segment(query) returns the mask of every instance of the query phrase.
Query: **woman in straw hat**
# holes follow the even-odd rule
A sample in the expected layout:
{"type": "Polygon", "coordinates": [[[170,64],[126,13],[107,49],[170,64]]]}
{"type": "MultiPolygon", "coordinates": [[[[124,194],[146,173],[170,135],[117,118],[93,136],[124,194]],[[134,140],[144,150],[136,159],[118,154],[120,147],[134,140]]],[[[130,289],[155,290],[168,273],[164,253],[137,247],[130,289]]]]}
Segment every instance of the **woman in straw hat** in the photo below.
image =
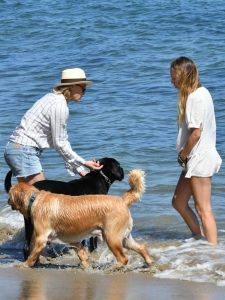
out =
{"type": "Polygon", "coordinates": [[[22,119],[19,126],[15,130],[10,137],[5,150],[5,159],[12,172],[19,182],[23,181],[32,184],[45,178],[39,158],[44,148],[54,148],[62,157],[69,172],[73,174],[76,173],[83,176],[87,173],[84,167],[93,170],[98,170],[102,168],[97,160],[90,160],[86,161],[73,150],[68,140],[67,129],[67,122],[69,115],[69,111],[67,103],[71,101],[79,102],[81,98],[84,94],[87,86],[93,83],[86,79],[85,73],[81,68],[65,69],[62,73],[61,82],[57,84],[52,93],[47,94],[36,102],[25,114],[22,119]]]}
{"type": "Polygon", "coordinates": [[[171,77],[171,81],[179,91],[178,110],[178,119],[179,131],[177,139],[178,162],[182,167],[182,171],[173,196],[173,206],[179,212],[190,229],[194,236],[204,236],[209,243],[217,245],[217,228],[211,205],[211,178],[214,173],[218,172],[221,164],[221,159],[216,149],[216,126],[213,101],[209,92],[206,88],[202,86],[199,79],[197,67],[191,59],[186,57],[179,57],[172,62],[170,69],[171,77]],[[194,202],[197,215],[188,203],[192,195],[194,202]],[[198,221],[197,214],[200,219],[203,227],[201,228],[198,221]]]}

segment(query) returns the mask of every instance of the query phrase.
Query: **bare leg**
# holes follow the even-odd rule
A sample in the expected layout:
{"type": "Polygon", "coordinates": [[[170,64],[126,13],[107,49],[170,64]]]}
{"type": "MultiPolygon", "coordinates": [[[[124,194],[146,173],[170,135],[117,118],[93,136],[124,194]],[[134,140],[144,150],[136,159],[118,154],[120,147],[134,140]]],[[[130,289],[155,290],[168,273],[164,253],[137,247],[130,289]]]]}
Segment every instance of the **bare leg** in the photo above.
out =
{"type": "Polygon", "coordinates": [[[17,178],[18,182],[25,182],[31,185],[38,181],[44,180],[45,178],[45,176],[43,172],[40,172],[40,173],[28,176],[29,177],[21,177],[17,178]]]}
{"type": "Polygon", "coordinates": [[[154,262],[153,261],[148,251],[146,246],[143,244],[141,245],[136,242],[130,234],[128,238],[126,238],[123,240],[123,244],[125,248],[130,249],[138,253],[144,258],[146,263],[149,265],[150,265],[154,262]]]}
{"type": "Polygon", "coordinates": [[[203,231],[207,241],[215,245],[217,244],[217,228],[214,216],[212,211],[211,204],[211,178],[209,177],[191,177],[191,182],[194,200],[195,202],[196,209],[201,220],[202,221],[203,231]]]}
{"type": "Polygon", "coordinates": [[[192,194],[191,180],[187,178],[185,178],[185,176],[182,172],[176,187],[172,202],[173,206],[180,214],[190,229],[194,236],[195,235],[201,235],[201,231],[199,223],[196,215],[189,205],[188,203],[190,198],[192,194]]]}

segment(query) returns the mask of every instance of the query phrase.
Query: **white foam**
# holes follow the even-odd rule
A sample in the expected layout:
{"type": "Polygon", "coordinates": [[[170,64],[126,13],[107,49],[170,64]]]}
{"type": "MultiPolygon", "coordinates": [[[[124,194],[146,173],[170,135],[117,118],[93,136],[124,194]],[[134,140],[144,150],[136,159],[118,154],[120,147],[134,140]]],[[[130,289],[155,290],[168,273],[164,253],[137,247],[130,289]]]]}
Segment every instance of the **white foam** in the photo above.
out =
{"type": "Polygon", "coordinates": [[[110,263],[114,263],[116,262],[115,258],[110,250],[106,247],[101,254],[99,258],[99,263],[102,264],[110,263]]]}
{"type": "Polygon", "coordinates": [[[22,215],[17,211],[13,211],[10,206],[7,205],[1,209],[0,212],[0,223],[5,225],[6,224],[15,228],[19,228],[18,229],[22,228],[24,224],[24,220],[22,215]]]}
{"type": "Polygon", "coordinates": [[[205,241],[201,240],[188,239],[182,244],[174,248],[170,246],[166,248],[154,250],[150,251],[155,253],[157,260],[157,264],[161,267],[156,271],[155,277],[164,278],[174,279],[187,280],[198,282],[212,282],[220,285],[220,286],[224,285],[225,281],[225,255],[224,244],[214,247],[209,244],[205,241]]]}
{"type": "Polygon", "coordinates": [[[221,287],[225,286],[225,280],[218,280],[217,282],[217,286],[221,286],[221,287]]]}

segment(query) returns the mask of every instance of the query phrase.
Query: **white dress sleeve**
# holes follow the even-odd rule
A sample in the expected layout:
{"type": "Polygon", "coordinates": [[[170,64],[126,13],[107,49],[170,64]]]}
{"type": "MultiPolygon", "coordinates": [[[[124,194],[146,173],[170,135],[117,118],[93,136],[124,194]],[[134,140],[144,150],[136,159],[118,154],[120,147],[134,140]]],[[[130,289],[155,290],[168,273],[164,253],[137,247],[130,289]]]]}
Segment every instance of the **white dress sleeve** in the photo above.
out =
{"type": "Polygon", "coordinates": [[[195,128],[202,128],[203,119],[204,115],[204,98],[200,96],[201,95],[194,93],[196,94],[190,94],[187,100],[186,107],[186,111],[185,118],[188,129],[195,128]]]}

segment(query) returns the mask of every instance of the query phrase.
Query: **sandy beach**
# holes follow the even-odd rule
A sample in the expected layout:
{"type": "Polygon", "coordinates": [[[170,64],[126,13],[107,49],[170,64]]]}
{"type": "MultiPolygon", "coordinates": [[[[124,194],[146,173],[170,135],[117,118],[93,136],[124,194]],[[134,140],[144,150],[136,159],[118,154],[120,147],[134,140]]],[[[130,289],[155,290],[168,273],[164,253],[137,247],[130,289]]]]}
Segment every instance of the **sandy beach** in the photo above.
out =
{"type": "Polygon", "coordinates": [[[83,299],[87,300],[98,299],[116,300],[125,299],[129,300],[138,299],[155,299],[159,300],[163,299],[170,300],[187,299],[210,300],[214,299],[219,300],[224,298],[225,289],[212,284],[198,283],[193,283],[185,281],[157,279],[145,274],[115,274],[109,275],[89,274],[83,271],[72,270],[50,269],[37,268],[33,269],[0,268],[0,280],[1,300],[10,299],[28,299],[37,300],[58,299],[62,300],[83,299]]]}

